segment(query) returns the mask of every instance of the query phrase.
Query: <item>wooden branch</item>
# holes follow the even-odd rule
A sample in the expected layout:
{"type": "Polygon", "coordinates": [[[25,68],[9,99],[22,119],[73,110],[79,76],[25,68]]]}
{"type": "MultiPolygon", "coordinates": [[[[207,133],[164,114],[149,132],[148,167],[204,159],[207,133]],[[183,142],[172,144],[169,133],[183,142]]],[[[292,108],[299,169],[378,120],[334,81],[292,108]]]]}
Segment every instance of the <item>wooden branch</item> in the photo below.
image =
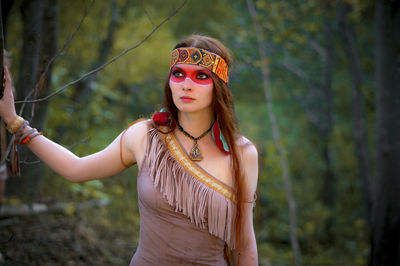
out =
{"type": "Polygon", "coordinates": [[[106,199],[100,200],[91,200],[86,202],[78,203],[70,203],[60,202],[52,204],[37,203],[29,204],[25,204],[19,207],[3,205],[2,209],[0,211],[0,217],[28,216],[46,213],[56,213],[65,212],[72,208],[77,211],[88,209],[96,207],[103,207],[109,205],[110,201],[106,199]]]}
{"type": "Polygon", "coordinates": [[[327,54],[327,52],[325,48],[320,45],[320,44],[315,41],[310,41],[310,47],[315,51],[324,59],[326,58],[327,54]]]}
{"type": "Polygon", "coordinates": [[[308,79],[303,70],[296,66],[287,62],[285,62],[281,65],[283,66],[292,73],[302,80],[308,83],[308,79]]]}
{"type": "MultiPolygon", "coordinates": [[[[83,75],[79,78],[66,84],[58,89],[54,92],[42,98],[38,99],[28,100],[28,99],[33,93],[34,89],[27,95],[23,101],[15,101],[16,104],[23,104],[18,115],[22,115],[23,110],[25,103],[35,103],[45,101],[56,95],[60,94],[63,90],[72,85],[75,84],[89,76],[101,70],[127,53],[137,48],[142,44],[157,30],[165,23],[178,13],[189,0],[184,0],[180,6],[179,6],[172,12],[162,21],[158,24],[140,41],[135,45],[126,49],[121,52],[116,56],[110,60],[98,67],[90,71],[83,75]]],[[[13,135],[12,139],[7,147],[7,151],[5,157],[1,160],[0,164],[4,163],[9,154],[11,149],[14,137],[13,135]]],[[[79,28],[83,21],[83,17],[77,28],[68,40],[72,40],[73,37],[79,28]]],[[[85,9],[87,13],[89,9],[85,9]]],[[[92,0],[93,4],[94,0],[92,0]]]]}
{"type": "Polygon", "coordinates": [[[366,116],[364,106],[364,102],[365,100],[361,90],[363,83],[360,55],[357,49],[355,26],[346,19],[350,11],[350,6],[345,3],[340,3],[338,9],[339,33],[346,56],[349,61],[349,67],[352,74],[353,83],[352,96],[352,102],[353,124],[352,128],[356,154],[358,162],[358,166],[362,187],[362,192],[365,209],[365,219],[371,227],[372,191],[373,184],[371,175],[368,142],[368,134],[366,116]]]}
{"type": "Polygon", "coordinates": [[[56,95],[60,94],[63,90],[93,74],[98,72],[118,59],[122,56],[131,51],[137,48],[142,44],[159,28],[166,22],[170,19],[180,10],[181,10],[188,0],[184,0],[181,5],[177,8],[167,17],[153,28],[143,39],[133,46],[126,49],[121,52],[116,56],[110,60],[106,62],[100,66],[84,74],[77,79],[66,84],[58,89],[54,92],[42,98],[38,99],[31,100],[17,101],[14,103],[35,103],[45,101],[56,95]]]}
{"type": "Polygon", "coordinates": [[[84,13],[80,21],[74,30],[68,38],[67,38],[62,47],[49,61],[46,66],[44,71],[41,74],[38,81],[34,87],[25,97],[22,105],[19,111],[19,115],[22,116],[24,110],[27,102],[24,101],[26,101],[31,97],[34,92],[37,91],[44,78],[47,74],[50,68],[53,63],[59,56],[64,54],[64,52],[70,44],[74,37],[81,27],[91,8],[95,0],[92,0],[88,7],[85,8],[84,13]]]}
{"type": "Polygon", "coordinates": [[[152,24],[153,28],[153,30],[156,26],[150,15],[145,8],[143,2],[143,0],[140,1],[141,7],[146,15],[151,24],[152,24]]]}

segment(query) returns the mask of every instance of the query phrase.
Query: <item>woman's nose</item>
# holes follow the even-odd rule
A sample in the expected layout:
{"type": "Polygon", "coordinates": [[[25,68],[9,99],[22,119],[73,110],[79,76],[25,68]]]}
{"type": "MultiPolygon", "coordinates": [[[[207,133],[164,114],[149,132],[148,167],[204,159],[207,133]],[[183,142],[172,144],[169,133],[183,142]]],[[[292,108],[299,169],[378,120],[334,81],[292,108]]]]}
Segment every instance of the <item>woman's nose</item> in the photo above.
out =
{"type": "Polygon", "coordinates": [[[191,77],[186,77],[186,78],[183,83],[183,90],[188,90],[188,91],[192,90],[193,82],[190,78],[191,77]]]}

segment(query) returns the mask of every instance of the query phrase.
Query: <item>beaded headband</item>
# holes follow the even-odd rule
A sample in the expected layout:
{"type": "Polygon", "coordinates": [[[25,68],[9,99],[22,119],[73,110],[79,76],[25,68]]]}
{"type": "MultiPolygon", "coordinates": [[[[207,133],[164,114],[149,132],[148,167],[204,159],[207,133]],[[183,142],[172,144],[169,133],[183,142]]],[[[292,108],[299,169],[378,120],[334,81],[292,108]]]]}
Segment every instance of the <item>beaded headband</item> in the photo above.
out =
{"type": "Polygon", "coordinates": [[[201,66],[206,68],[214,73],[222,80],[226,83],[228,82],[228,66],[224,59],[220,56],[211,52],[199,48],[189,47],[176,48],[178,49],[173,50],[171,55],[170,70],[174,66],[178,64],[189,64],[201,66]]]}

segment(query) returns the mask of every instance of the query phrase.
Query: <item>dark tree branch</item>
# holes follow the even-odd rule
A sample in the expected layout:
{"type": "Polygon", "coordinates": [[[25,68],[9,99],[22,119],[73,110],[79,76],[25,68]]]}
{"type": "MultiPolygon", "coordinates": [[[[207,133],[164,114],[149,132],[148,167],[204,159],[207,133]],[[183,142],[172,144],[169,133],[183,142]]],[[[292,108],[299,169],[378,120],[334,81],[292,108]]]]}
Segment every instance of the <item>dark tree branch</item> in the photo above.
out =
{"type": "MultiPolygon", "coordinates": [[[[184,0],[181,5],[177,7],[174,11],[170,13],[168,17],[167,17],[153,28],[144,38],[135,45],[124,50],[119,54],[107,62],[100,66],[88,72],[79,78],[73,81],[66,84],[54,92],[50,94],[43,98],[34,100],[26,100],[32,94],[34,90],[33,89],[27,97],[22,101],[17,101],[14,103],[22,103],[23,105],[19,113],[19,115],[22,115],[23,110],[22,108],[26,103],[32,103],[41,102],[47,100],[52,97],[60,93],[65,89],[70,86],[99,71],[106,67],[108,65],[115,61],[122,56],[138,47],[143,43],[157,30],[165,23],[178,13],[189,0],[184,0]]],[[[81,26],[88,12],[94,1],[92,1],[88,8],[85,9],[84,15],[81,20],[77,27],[70,37],[66,42],[63,47],[55,56],[53,61],[66,49],[78,30],[81,26]]],[[[1,159],[0,165],[4,163],[10,153],[13,141],[15,140],[13,135],[7,148],[5,156],[1,159]]]]}
{"type": "Polygon", "coordinates": [[[338,7],[338,19],[340,30],[339,32],[344,50],[349,61],[349,67],[352,74],[353,83],[352,98],[353,127],[352,127],[355,146],[355,150],[358,161],[358,166],[362,187],[362,193],[364,201],[365,211],[365,219],[371,227],[372,188],[372,182],[370,170],[370,165],[368,145],[367,122],[364,107],[364,102],[365,100],[361,89],[363,85],[361,62],[359,53],[357,49],[355,26],[346,18],[351,11],[351,5],[342,2],[338,7]]]}
{"type": "Polygon", "coordinates": [[[151,24],[152,24],[153,28],[153,30],[156,26],[150,15],[145,8],[143,2],[143,0],[141,0],[140,3],[141,3],[141,7],[146,15],[151,24]]]}
{"type": "Polygon", "coordinates": [[[105,199],[98,200],[94,199],[86,202],[78,203],[66,203],[60,202],[52,204],[37,203],[29,204],[25,204],[21,206],[17,207],[5,206],[3,208],[0,212],[0,217],[10,217],[10,216],[14,217],[19,216],[28,216],[40,214],[45,213],[61,213],[65,211],[72,206],[77,210],[83,210],[95,207],[101,207],[109,205],[109,200],[105,199]]]}
{"type": "Polygon", "coordinates": [[[287,62],[284,62],[282,65],[288,70],[302,80],[308,83],[309,81],[307,77],[302,69],[294,65],[287,62]]]}
{"type": "Polygon", "coordinates": [[[100,66],[88,72],[77,79],[66,84],[58,89],[54,92],[42,98],[38,99],[31,100],[17,101],[14,103],[35,103],[45,101],[56,95],[60,94],[63,90],[72,85],[77,83],[82,80],[91,75],[98,72],[104,68],[120,58],[122,56],[131,51],[135,49],[145,42],[152,34],[166,22],[172,18],[187,2],[189,0],[184,0],[181,5],[177,8],[166,18],[161,22],[154,27],[144,38],[135,45],[126,49],[121,52],[116,56],[110,60],[106,62],[100,66]]]}
{"type": "Polygon", "coordinates": [[[310,41],[310,47],[320,55],[323,59],[324,60],[327,56],[327,52],[325,48],[321,46],[318,42],[314,41],[310,41]]]}
{"type": "Polygon", "coordinates": [[[19,115],[21,116],[22,115],[27,102],[26,102],[33,93],[38,90],[39,84],[41,84],[44,78],[48,72],[51,66],[58,56],[63,55],[65,51],[81,27],[85,19],[95,0],[92,0],[88,7],[85,8],[84,13],[80,21],[75,29],[67,39],[64,43],[63,47],[49,60],[44,71],[40,76],[38,81],[33,89],[28,93],[24,99],[23,105],[21,107],[19,111],[19,115]]]}

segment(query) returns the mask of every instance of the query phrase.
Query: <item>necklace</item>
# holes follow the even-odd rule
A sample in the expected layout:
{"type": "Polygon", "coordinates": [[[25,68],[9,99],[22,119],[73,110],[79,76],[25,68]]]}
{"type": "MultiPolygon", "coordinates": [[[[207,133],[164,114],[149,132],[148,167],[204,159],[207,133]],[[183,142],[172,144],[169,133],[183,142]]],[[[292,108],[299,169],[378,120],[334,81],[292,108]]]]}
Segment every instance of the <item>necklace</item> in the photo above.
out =
{"type": "Polygon", "coordinates": [[[177,125],[180,131],[185,135],[191,139],[194,140],[194,144],[189,155],[190,159],[193,161],[200,161],[204,158],[203,157],[200,150],[198,146],[198,141],[209,133],[213,127],[214,124],[216,120],[214,120],[214,121],[208,130],[207,130],[202,134],[198,137],[194,137],[184,130],[177,120],[177,125]]]}

